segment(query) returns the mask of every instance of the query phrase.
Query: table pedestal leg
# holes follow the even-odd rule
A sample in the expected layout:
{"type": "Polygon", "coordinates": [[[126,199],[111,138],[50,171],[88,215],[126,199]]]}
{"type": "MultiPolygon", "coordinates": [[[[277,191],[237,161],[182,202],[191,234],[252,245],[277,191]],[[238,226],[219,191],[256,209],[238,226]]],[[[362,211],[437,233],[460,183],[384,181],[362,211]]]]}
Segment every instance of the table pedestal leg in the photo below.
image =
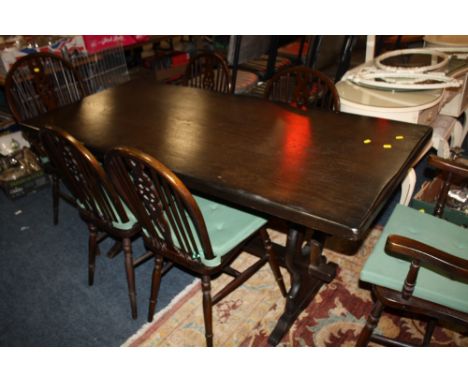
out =
{"type": "Polygon", "coordinates": [[[289,227],[286,247],[285,262],[291,277],[291,287],[288,294],[284,313],[283,313],[268,340],[269,344],[276,346],[292,325],[301,312],[306,308],[324,283],[332,281],[336,274],[336,269],[337,265],[333,263],[328,263],[322,253],[323,245],[327,236],[316,231],[307,245],[303,246],[304,236],[304,229],[301,227],[289,227]]]}

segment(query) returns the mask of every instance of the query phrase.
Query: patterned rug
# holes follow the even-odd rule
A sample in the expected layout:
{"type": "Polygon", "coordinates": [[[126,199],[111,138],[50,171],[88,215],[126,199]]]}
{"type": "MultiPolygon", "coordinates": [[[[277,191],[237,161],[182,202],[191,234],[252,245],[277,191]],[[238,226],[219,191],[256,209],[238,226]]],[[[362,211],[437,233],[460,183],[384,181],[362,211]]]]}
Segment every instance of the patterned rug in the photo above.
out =
{"type": "MultiPolygon", "coordinates": [[[[278,346],[354,346],[358,336],[371,309],[372,303],[371,293],[367,287],[359,283],[359,275],[361,267],[381,234],[381,230],[375,228],[353,255],[347,255],[328,248],[324,250],[325,257],[339,265],[337,276],[330,284],[324,285],[311,303],[302,313],[278,346]]],[[[270,266],[266,265],[247,282],[216,305],[213,310],[214,346],[268,346],[267,339],[284,309],[284,301],[268,267],[270,266]]],[[[122,346],[205,346],[201,288],[198,280],[186,288],[168,307],[156,315],[152,323],[146,324],[133,336],[126,341],[122,346]]],[[[425,324],[415,320],[384,313],[378,328],[379,333],[398,339],[418,343],[422,340],[425,324]]],[[[438,326],[431,341],[431,346],[468,346],[468,337],[438,326]]],[[[251,264],[252,256],[243,253],[234,264],[238,270],[251,264]]],[[[211,283],[214,292],[227,282],[228,276],[223,275],[211,283]]],[[[270,231],[272,240],[284,245],[285,235],[276,231],[270,231]]],[[[288,284],[289,279],[285,270],[285,279],[288,284]]]]}

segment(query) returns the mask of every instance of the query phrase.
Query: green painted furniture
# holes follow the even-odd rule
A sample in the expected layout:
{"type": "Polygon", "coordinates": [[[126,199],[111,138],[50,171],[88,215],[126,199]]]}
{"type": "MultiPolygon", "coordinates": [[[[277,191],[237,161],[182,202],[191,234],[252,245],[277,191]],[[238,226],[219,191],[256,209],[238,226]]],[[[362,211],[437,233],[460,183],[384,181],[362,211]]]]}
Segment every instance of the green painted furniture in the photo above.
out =
{"type": "Polygon", "coordinates": [[[193,195],[173,172],[157,160],[141,151],[133,148],[119,147],[109,151],[106,156],[105,165],[115,186],[142,226],[145,244],[155,255],[155,259],[148,316],[148,322],[153,320],[161,278],[163,260],[171,262],[202,278],[203,306],[206,342],[208,346],[213,346],[212,317],[212,306],[221,300],[247,280],[268,261],[283,295],[287,294],[272,245],[265,227],[267,220],[247,212],[217,202],[193,195]],[[231,267],[232,263],[244,248],[246,243],[258,234],[263,244],[263,251],[256,255],[260,258],[242,272],[231,267]],[[231,281],[215,295],[211,296],[211,279],[225,273],[233,277],[231,281]]]}
{"type": "Polygon", "coordinates": [[[396,206],[379,240],[361,272],[361,280],[372,285],[376,301],[366,324],[357,342],[358,346],[367,345],[370,340],[385,345],[408,345],[395,340],[384,337],[374,332],[384,308],[388,307],[424,315],[429,319],[422,345],[428,346],[437,321],[451,321],[468,328],[468,230],[462,227],[440,218],[443,212],[448,190],[455,176],[468,178],[468,168],[458,162],[432,156],[428,159],[430,165],[440,170],[444,183],[435,207],[435,216],[401,205],[396,206]]]}

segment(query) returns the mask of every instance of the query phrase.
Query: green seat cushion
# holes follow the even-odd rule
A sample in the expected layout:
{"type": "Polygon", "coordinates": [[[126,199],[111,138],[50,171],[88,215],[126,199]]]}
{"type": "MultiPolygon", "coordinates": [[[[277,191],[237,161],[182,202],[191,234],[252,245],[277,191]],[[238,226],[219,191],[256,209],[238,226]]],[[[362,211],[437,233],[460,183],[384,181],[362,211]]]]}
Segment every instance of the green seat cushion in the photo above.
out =
{"type": "Polygon", "coordinates": [[[214,255],[214,259],[209,260],[205,258],[203,254],[200,254],[200,260],[204,265],[212,267],[219,265],[222,257],[258,230],[268,222],[264,219],[257,216],[213,201],[194,195],[196,201],[204,218],[214,255]]]}
{"type": "MultiPolygon", "coordinates": [[[[362,269],[360,277],[363,281],[395,290],[401,291],[409,268],[410,262],[385,253],[384,248],[388,235],[396,234],[414,239],[458,257],[468,259],[468,231],[464,228],[436,217],[402,205],[397,205],[394,210],[387,224],[372,253],[362,269]]],[[[452,280],[432,270],[421,267],[418,276],[414,293],[416,297],[468,313],[468,283],[452,280]]]]}
{"type": "MultiPolygon", "coordinates": [[[[132,228],[137,222],[137,219],[121,198],[121,202],[129,220],[127,221],[129,222],[122,222],[120,219],[116,209],[113,202],[112,203],[106,192],[106,196],[108,199],[115,215],[117,218],[117,220],[112,222],[112,226],[116,229],[123,230],[128,230],[132,228]]],[[[76,201],[79,207],[79,208],[87,210],[83,204],[77,199],[76,201]]],[[[100,211],[99,205],[96,205],[97,209],[100,211]]]]}
{"type": "MultiPolygon", "coordinates": [[[[194,195],[194,198],[200,209],[205,222],[214,257],[211,259],[207,259],[204,253],[198,236],[194,228],[192,221],[187,214],[187,219],[194,236],[195,241],[200,253],[193,254],[193,258],[198,258],[206,267],[214,267],[220,264],[223,256],[240,244],[268,222],[267,220],[243,211],[194,195]]],[[[180,247],[179,242],[173,231],[172,233],[172,239],[175,246],[180,247]]],[[[162,235],[155,226],[157,234],[162,238],[162,235]]],[[[143,228],[144,235],[148,235],[147,230],[143,228]]]]}

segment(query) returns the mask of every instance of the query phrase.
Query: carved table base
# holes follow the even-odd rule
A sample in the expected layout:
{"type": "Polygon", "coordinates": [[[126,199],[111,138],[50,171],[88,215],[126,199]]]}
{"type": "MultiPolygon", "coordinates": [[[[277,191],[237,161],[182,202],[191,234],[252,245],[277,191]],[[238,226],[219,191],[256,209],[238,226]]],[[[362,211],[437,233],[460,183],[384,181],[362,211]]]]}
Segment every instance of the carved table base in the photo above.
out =
{"type": "Polygon", "coordinates": [[[291,287],[288,294],[284,313],[283,313],[268,340],[270,345],[276,346],[292,325],[301,312],[306,308],[324,283],[328,283],[333,280],[336,274],[337,265],[333,263],[328,263],[322,253],[323,245],[327,236],[316,231],[313,236],[303,247],[304,237],[304,229],[300,227],[290,227],[288,234],[286,247],[285,262],[291,277],[291,287]]]}

